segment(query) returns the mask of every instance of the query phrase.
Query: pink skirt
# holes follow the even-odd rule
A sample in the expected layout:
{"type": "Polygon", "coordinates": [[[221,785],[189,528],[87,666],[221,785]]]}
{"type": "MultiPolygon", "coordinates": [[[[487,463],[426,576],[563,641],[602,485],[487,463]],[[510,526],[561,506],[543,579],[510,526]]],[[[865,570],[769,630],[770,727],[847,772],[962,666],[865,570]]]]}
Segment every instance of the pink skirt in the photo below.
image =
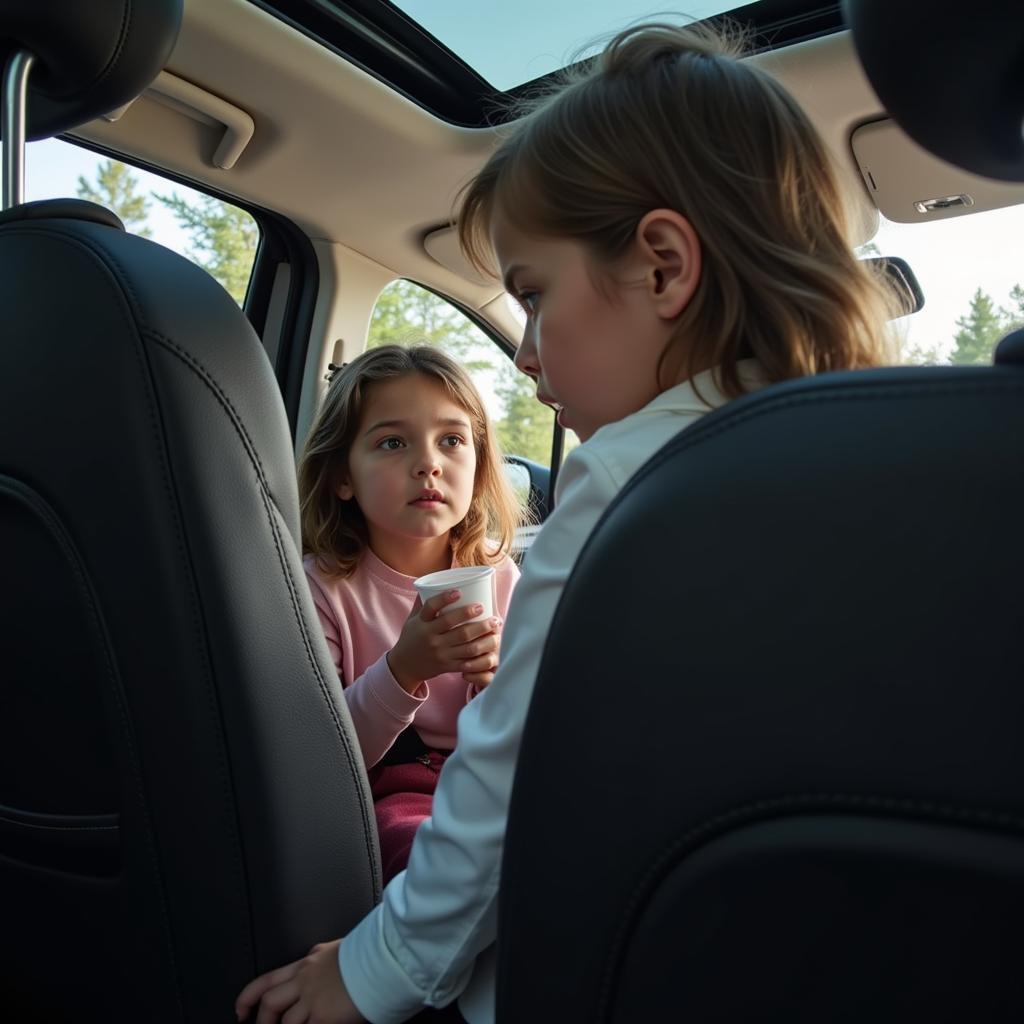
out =
{"type": "Polygon", "coordinates": [[[449,753],[431,750],[413,762],[375,767],[368,772],[373,796],[382,859],[383,881],[385,885],[406,867],[416,831],[422,821],[431,815],[433,796],[440,771],[449,753]]]}

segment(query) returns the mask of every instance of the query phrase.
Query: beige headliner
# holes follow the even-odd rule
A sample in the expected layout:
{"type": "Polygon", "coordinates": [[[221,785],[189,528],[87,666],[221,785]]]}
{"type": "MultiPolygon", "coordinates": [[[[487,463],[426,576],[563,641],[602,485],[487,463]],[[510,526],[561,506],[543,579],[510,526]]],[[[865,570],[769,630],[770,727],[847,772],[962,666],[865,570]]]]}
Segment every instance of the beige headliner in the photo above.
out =
{"type": "MultiPolygon", "coordinates": [[[[456,191],[485,157],[494,140],[492,131],[460,129],[438,120],[371,77],[244,0],[187,0],[183,27],[167,70],[246,110],[255,119],[254,137],[232,170],[217,170],[209,162],[221,133],[143,95],[116,124],[96,120],[77,134],[289,216],[313,238],[338,242],[380,266],[380,280],[402,275],[427,283],[478,309],[484,307],[498,291],[445,269],[425,252],[423,238],[448,220],[456,191]]],[[[851,195],[867,200],[848,147],[852,128],[881,114],[879,104],[861,72],[846,33],[803,44],[755,59],[779,77],[806,108],[849,176],[851,195]]],[[[870,235],[873,206],[869,206],[861,236],[870,235]]],[[[501,322],[500,303],[492,304],[501,322]]]]}

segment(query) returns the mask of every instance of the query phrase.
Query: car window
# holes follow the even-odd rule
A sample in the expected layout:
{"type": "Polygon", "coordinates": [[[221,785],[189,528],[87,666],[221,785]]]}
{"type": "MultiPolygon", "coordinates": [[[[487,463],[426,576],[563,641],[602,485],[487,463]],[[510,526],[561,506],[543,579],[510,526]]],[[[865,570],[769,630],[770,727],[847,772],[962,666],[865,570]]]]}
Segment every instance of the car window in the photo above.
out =
{"type": "MultiPolygon", "coordinates": [[[[459,309],[446,300],[408,280],[396,280],[386,287],[378,299],[369,327],[367,348],[392,343],[406,346],[424,343],[435,345],[462,365],[469,373],[481,395],[505,453],[530,460],[550,468],[554,413],[536,400],[534,383],[517,370],[509,357],[459,309]]],[[[524,473],[510,470],[510,480],[521,487],[524,473]]]]}
{"type": "Polygon", "coordinates": [[[994,347],[1006,333],[1024,324],[1024,204],[1001,209],[948,218],[931,223],[897,223],[881,218],[879,230],[870,244],[860,249],[860,255],[900,256],[908,262],[920,284],[926,302],[919,312],[894,322],[903,363],[923,365],[990,365],[994,347]]]}
{"type": "Polygon", "coordinates": [[[189,259],[211,274],[242,306],[253,268],[259,239],[259,225],[247,211],[150,172],[59,139],[48,139],[26,145],[25,197],[28,201],[62,197],[87,199],[117,213],[129,232],[151,239],[189,259]]]}

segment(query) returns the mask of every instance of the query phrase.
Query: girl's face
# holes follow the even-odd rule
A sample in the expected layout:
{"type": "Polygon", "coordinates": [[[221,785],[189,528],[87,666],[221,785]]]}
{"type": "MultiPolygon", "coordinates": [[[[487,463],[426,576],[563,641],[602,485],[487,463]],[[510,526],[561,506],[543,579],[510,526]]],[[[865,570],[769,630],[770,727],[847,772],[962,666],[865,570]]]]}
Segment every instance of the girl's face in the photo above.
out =
{"type": "Polygon", "coordinates": [[[341,500],[356,500],[368,524],[371,546],[381,558],[401,558],[424,546],[441,548],[447,543],[449,531],[466,517],[473,496],[476,460],[470,416],[461,406],[452,401],[441,382],[416,372],[401,377],[374,383],[368,388],[360,423],[348,457],[348,476],[335,490],[341,500]]]}
{"type": "Polygon", "coordinates": [[[605,295],[595,287],[585,246],[575,241],[524,234],[497,208],[491,221],[491,238],[507,290],[520,302],[528,317],[515,361],[518,368],[536,380],[538,400],[560,409],[559,421],[585,441],[599,428],[639,410],[658,395],[657,365],[673,333],[674,318],[665,316],[665,302],[658,302],[657,287],[661,279],[652,274],[652,263],[642,245],[637,245],[614,269],[613,280],[605,295]]]}

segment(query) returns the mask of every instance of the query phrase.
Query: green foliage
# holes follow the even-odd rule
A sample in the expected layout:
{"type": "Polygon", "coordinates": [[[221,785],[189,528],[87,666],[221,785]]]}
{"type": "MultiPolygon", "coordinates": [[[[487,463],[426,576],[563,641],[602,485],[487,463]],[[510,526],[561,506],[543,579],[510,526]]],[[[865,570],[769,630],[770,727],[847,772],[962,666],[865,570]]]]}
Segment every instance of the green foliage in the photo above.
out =
{"type": "Polygon", "coordinates": [[[956,321],[958,329],[954,339],[955,347],[949,360],[954,365],[985,365],[991,362],[993,348],[1005,332],[1005,322],[990,297],[979,287],[974,294],[968,313],[956,321]]]}
{"type": "Polygon", "coordinates": [[[95,185],[91,184],[82,176],[78,176],[77,193],[78,197],[105,207],[117,215],[128,230],[142,237],[151,238],[151,231],[145,224],[150,204],[146,197],[136,192],[138,182],[124,162],[110,159],[98,165],[95,185]]]}
{"type": "Polygon", "coordinates": [[[929,366],[943,365],[945,361],[940,353],[938,345],[926,346],[918,344],[904,344],[900,348],[900,361],[908,365],[929,366]]]}
{"type": "Polygon", "coordinates": [[[1024,327],[1024,287],[1018,284],[1011,289],[1010,298],[1012,305],[1009,309],[1003,307],[1000,311],[1004,322],[1004,332],[1007,333],[1024,327]]]}
{"type": "Polygon", "coordinates": [[[463,314],[448,302],[411,281],[397,280],[384,289],[377,301],[368,332],[367,349],[393,343],[409,348],[420,343],[434,345],[443,350],[471,373],[486,371],[495,372],[501,355],[491,341],[463,314]]]}
{"type": "Polygon", "coordinates": [[[258,225],[247,212],[212,197],[204,196],[195,205],[177,196],[153,195],[173,214],[181,227],[190,234],[189,258],[213,276],[241,306],[244,300],[259,239],[258,225]]]}
{"type": "Polygon", "coordinates": [[[554,412],[538,401],[535,395],[535,385],[527,376],[518,371],[510,361],[506,361],[505,365],[501,367],[495,391],[504,404],[504,415],[495,425],[502,448],[505,452],[531,459],[543,465],[550,465],[554,412]]]}

